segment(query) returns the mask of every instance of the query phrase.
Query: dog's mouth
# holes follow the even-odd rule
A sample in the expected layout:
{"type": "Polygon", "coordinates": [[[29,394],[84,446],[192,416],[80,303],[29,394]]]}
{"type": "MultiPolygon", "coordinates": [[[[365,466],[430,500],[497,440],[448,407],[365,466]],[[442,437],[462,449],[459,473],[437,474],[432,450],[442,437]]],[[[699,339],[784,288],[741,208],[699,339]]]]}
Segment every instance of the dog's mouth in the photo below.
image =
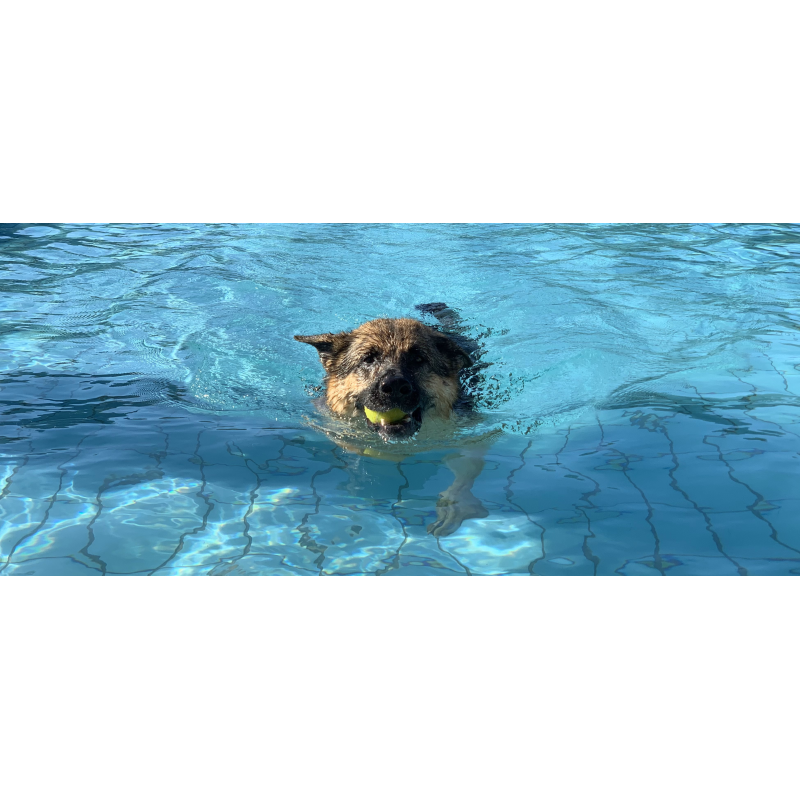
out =
{"type": "Polygon", "coordinates": [[[421,405],[409,413],[399,408],[394,408],[383,411],[372,410],[365,406],[364,411],[369,427],[373,430],[378,432],[382,439],[386,441],[413,436],[420,428],[422,421],[422,410],[421,405]]]}

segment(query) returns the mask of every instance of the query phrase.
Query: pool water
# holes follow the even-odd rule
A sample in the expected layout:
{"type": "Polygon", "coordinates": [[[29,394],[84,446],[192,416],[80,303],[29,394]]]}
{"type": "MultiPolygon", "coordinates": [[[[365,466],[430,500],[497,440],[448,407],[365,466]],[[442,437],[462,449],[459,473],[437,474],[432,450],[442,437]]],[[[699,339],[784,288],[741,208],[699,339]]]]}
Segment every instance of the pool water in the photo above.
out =
{"type": "Polygon", "coordinates": [[[577,575],[800,575],[800,225],[0,225],[0,574],[7,575],[577,575]],[[485,353],[479,413],[448,440],[415,443],[400,459],[382,458],[344,448],[326,434],[327,419],[313,406],[323,374],[314,350],[292,336],[346,330],[377,316],[419,316],[415,304],[440,301],[456,308],[485,353]],[[454,479],[444,460],[472,436],[496,431],[472,491],[487,512],[444,538],[429,534],[438,496],[454,479]]]}

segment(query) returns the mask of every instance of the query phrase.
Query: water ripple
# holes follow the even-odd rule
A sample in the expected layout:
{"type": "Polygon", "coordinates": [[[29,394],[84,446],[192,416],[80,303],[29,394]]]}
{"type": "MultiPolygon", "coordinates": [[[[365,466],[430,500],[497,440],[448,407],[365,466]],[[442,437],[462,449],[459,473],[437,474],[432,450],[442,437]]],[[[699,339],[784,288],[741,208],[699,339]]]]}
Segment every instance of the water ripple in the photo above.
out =
{"type": "Polygon", "coordinates": [[[0,569],[5,574],[584,574],[800,574],[800,481],[800,225],[0,225],[0,569]],[[417,303],[443,300],[461,311],[467,333],[480,341],[486,366],[472,381],[483,414],[464,430],[504,430],[492,443],[474,491],[489,513],[440,541],[426,534],[439,494],[453,478],[441,463],[453,441],[388,463],[341,449],[306,422],[333,429],[309,404],[322,375],[314,351],[293,341],[293,334],[347,329],[375,316],[409,316],[417,303]]]}

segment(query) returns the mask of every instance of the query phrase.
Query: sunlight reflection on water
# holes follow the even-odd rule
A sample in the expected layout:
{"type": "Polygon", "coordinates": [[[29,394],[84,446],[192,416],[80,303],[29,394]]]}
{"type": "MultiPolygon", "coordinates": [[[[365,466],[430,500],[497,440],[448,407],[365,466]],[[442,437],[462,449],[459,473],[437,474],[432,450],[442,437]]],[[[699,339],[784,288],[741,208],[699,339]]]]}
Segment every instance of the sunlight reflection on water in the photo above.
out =
{"type": "Polygon", "coordinates": [[[797,396],[800,385],[800,225],[467,226],[103,226],[4,226],[0,240],[0,290],[5,312],[0,334],[0,573],[5,574],[661,574],[800,574],[800,419],[797,396]],[[324,434],[353,428],[320,415],[310,401],[322,373],[312,349],[292,341],[293,334],[346,329],[375,316],[409,316],[417,303],[442,299],[460,310],[469,331],[486,349],[482,417],[467,422],[455,441],[431,432],[428,450],[412,444],[402,460],[388,461],[348,452],[324,434]],[[439,540],[428,533],[439,496],[454,479],[442,461],[468,434],[502,429],[492,442],[473,491],[487,513],[439,540]]]}

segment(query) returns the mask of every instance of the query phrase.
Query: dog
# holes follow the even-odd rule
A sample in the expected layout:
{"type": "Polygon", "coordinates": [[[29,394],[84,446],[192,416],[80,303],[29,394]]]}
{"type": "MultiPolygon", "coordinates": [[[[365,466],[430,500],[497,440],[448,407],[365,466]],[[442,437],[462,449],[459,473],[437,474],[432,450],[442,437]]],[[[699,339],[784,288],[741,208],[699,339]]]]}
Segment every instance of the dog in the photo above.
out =
{"type": "MultiPolygon", "coordinates": [[[[427,421],[449,422],[455,414],[470,410],[471,400],[465,393],[461,375],[475,364],[475,356],[479,351],[477,344],[458,332],[461,326],[457,314],[442,302],[416,306],[419,311],[432,314],[441,326],[437,328],[410,318],[382,318],[371,320],[348,332],[293,336],[295,340],[315,346],[325,372],[324,403],[334,416],[351,420],[363,420],[382,445],[393,445],[414,438],[427,421]]],[[[447,456],[445,462],[454,475],[454,483],[438,497],[436,521],[427,527],[434,536],[445,536],[455,531],[465,519],[486,517],[488,513],[470,491],[483,466],[485,445],[473,444],[447,456]]],[[[338,443],[363,454],[399,460],[403,457],[384,447],[377,450],[366,441],[355,447],[351,444],[338,443]]]]}

